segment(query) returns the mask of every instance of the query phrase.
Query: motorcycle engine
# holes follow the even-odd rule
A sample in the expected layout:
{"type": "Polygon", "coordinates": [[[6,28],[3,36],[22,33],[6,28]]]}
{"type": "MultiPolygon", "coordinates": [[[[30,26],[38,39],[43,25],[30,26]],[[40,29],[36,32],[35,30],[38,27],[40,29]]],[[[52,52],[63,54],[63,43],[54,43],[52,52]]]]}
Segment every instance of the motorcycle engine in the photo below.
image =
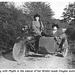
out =
{"type": "Polygon", "coordinates": [[[36,39],[32,36],[28,36],[27,39],[29,41],[35,40],[36,39]]]}

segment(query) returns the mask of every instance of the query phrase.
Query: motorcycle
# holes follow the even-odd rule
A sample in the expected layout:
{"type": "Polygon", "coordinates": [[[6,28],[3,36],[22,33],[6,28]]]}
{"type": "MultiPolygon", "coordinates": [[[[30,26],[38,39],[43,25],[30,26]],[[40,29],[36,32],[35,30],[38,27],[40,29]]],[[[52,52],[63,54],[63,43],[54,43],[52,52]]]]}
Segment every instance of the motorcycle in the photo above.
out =
{"type": "MultiPolygon", "coordinates": [[[[35,53],[36,48],[35,47],[35,40],[36,42],[35,36],[37,36],[37,34],[33,33],[34,34],[28,33],[29,34],[24,36],[26,37],[19,38],[17,39],[18,41],[14,44],[13,51],[13,57],[16,61],[20,61],[24,59],[25,56],[29,56],[28,55],[30,51],[35,53]]],[[[66,43],[64,43],[62,52],[58,53],[60,52],[56,50],[59,49],[59,45],[55,42],[54,37],[49,37],[41,36],[39,40],[39,49],[38,53],[41,54],[51,54],[52,53],[56,55],[60,54],[64,57],[66,57],[68,52],[68,43],[66,38],[65,42],[66,43]]]]}

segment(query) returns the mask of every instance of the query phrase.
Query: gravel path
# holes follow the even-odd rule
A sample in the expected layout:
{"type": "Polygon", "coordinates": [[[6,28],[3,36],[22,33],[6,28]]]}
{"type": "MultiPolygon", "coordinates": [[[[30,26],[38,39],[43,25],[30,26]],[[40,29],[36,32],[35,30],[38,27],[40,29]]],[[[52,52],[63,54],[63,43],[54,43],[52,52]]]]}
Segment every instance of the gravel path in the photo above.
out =
{"type": "Polygon", "coordinates": [[[61,56],[48,55],[45,57],[41,57],[37,56],[33,57],[26,57],[22,60],[24,61],[17,62],[13,60],[11,52],[10,54],[5,54],[5,55],[0,57],[0,69],[69,69],[68,65],[69,67],[68,63],[67,58],[59,57],[61,56]]]}

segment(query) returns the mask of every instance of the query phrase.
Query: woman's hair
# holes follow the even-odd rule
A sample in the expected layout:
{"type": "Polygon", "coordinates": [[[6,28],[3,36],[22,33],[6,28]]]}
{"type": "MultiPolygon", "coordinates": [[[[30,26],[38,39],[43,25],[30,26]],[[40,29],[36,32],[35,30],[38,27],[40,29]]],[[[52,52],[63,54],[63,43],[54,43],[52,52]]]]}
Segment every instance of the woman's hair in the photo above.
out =
{"type": "Polygon", "coordinates": [[[34,16],[34,20],[36,20],[36,17],[39,17],[40,19],[40,15],[39,14],[35,14],[34,16]]]}
{"type": "Polygon", "coordinates": [[[52,28],[56,27],[59,28],[58,24],[54,24],[53,23],[52,28]]]}

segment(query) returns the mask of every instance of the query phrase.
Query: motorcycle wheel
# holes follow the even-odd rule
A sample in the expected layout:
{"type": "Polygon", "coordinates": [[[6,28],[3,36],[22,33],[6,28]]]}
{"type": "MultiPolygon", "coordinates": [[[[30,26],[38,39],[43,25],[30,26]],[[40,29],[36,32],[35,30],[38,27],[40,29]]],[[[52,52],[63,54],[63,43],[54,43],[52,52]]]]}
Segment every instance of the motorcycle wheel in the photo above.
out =
{"type": "Polygon", "coordinates": [[[65,57],[67,56],[68,52],[68,44],[67,39],[64,44],[63,49],[62,56],[65,57]]]}
{"type": "Polygon", "coordinates": [[[21,41],[19,42],[14,44],[13,51],[13,57],[16,61],[20,61],[24,59],[26,48],[26,47],[23,41],[21,41]]]}
{"type": "Polygon", "coordinates": [[[62,52],[62,56],[65,57],[66,57],[68,52],[68,48],[64,49],[64,51],[62,52]]]}

